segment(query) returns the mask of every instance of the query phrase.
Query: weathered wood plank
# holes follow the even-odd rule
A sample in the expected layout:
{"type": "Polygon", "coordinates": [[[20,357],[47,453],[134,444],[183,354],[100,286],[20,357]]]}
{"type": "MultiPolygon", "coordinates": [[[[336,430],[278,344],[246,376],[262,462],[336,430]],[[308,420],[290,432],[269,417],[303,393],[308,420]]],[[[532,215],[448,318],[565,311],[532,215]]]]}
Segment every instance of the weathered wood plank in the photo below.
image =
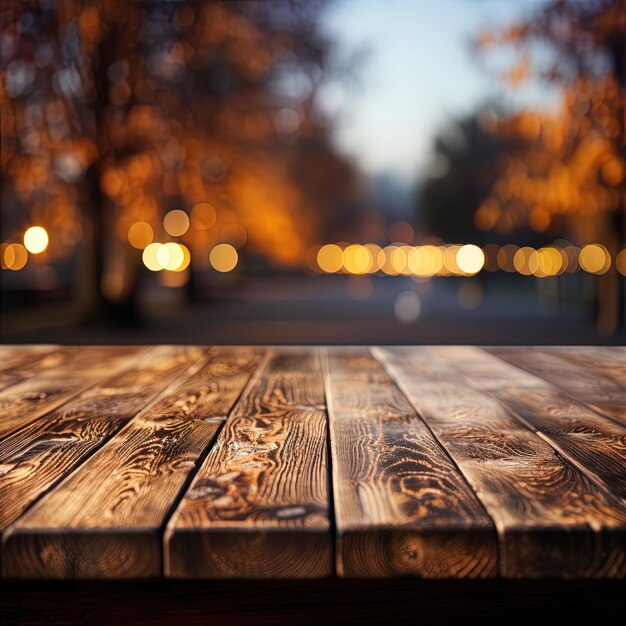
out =
{"type": "Polygon", "coordinates": [[[51,344],[0,344],[0,357],[11,356],[20,353],[28,352],[32,353],[43,352],[55,346],[51,344]]]}
{"type": "Polygon", "coordinates": [[[56,350],[58,353],[58,347],[38,345],[39,346],[0,346],[0,389],[16,383],[28,376],[34,367],[48,354],[56,350]]]}
{"type": "Polygon", "coordinates": [[[157,401],[142,411],[73,473],[33,507],[4,533],[4,573],[10,577],[79,579],[86,578],[141,578],[161,575],[161,529],[177,495],[200,455],[213,439],[216,432],[242,391],[260,360],[260,350],[241,348],[210,349],[209,356],[196,362],[162,392],[157,401]]]}
{"type": "Polygon", "coordinates": [[[0,369],[0,389],[4,389],[8,387],[16,384],[27,378],[32,376],[39,363],[44,362],[51,362],[42,354],[24,353],[18,355],[2,358],[0,369]]]}
{"type": "Polygon", "coordinates": [[[219,578],[307,578],[329,575],[332,570],[332,557],[327,486],[326,421],[323,386],[317,349],[281,349],[272,354],[256,375],[229,417],[215,444],[167,526],[164,543],[164,563],[166,576],[180,578],[202,577],[219,578]]]}
{"type": "Polygon", "coordinates": [[[4,369],[4,363],[8,360],[15,358],[19,359],[25,356],[31,356],[45,353],[59,346],[52,344],[1,344],[0,347],[0,369],[4,369]]]}
{"type": "Polygon", "coordinates": [[[120,373],[91,388],[72,401],[0,442],[0,531],[13,522],[27,507],[101,445],[133,417],[171,381],[201,356],[201,350],[194,348],[158,347],[146,353],[120,373]]]}
{"type": "Polygon", "coordinates": [[[480,349],[471,347],[441,347],[436,350],[438,355],[446,359],[473,388],[489,393],[564,456],[585,472],[599,481],[615,494],[626,499],[626,429],[609,419],[594,412],[586,405],[565,393],[559,388],[480,349]]]}
{"type": "Polygon", "coordinates": [[[626,387],[616,380],[590,368],[586,368],[559,356],[558,352],[552,352],[552,348],[542,350],[531,347],[521,350],[513,348],[490,347],[485,349],[490,353],[514,365],[540,377],[558,386],[581,401],[587,403],[591,408],[604,414],[614,419],[622,424],[626,424],[626,387]]]}
{"type": "Polygon", "coordinates": [[[33,368],[31,376],[20,377],[18,382],[0,391],[0,440],[65,403],[102,379],[110,376],[131,363],[133,359],[145,352],[145,347],[81,347],[61,348],[43,357],[33,368]]]}
{"type": "Polygon", "coordinates": [[[149,348],[140,346],[49,346],[45,348],[41,345],[38,350],[28,351],[19,357],[17,352],[13,356],[9,373],[3,366],[2,373],[12,374],[21,381],[35,376],[50,375],[61,377],[65,375],[69,376],[84,375],[94,377],[109,375],[132,358],[146,352],[149,348]]]}
{"type": "Polygon", "coordinates": [[[383,368],[366,349],[331,349],[328,356],[328,369],[325,379],[330,428],[337,541],[337,571],[339,575],[351,577],[387,577],[413,575],[428,578],[474,578],[494,576],[497,572],[497,540],[494,526],[464,478],[383,368]]]}
{"type": "Polygon", "coordinates": [[[624,577],[626,573],[626,512],[623,502],[565,460],[551,447],[507,412],[496,400],[463,384],[454,369],[432,349],[420,348],[376,349],[374,353],[382,359],[413,405],[448,451],[472,486],[497,526],[501,544],[500,572],[507,577],[624,577]]]}
{"type": "Polygon", "coordinates": [[[446,358],[472,387],[488,393],[502,404],[563,455],[586,473],[595,478],[616,495],[626,499],[626,429],[613,421],[593,411],[585,404],[570,396],[561,389],[478,348],[449,346],[440,348],[437,353],[446,358]]]}
{"type": "Polygon", "coordinates": [[[576,364],[586,371],[590,370],[599,373],[605,378],[612,379],[621,385],[626,387],[626,348],[622,347],[586,346],[560,346],[556,347],[545,347],[535,348],[540,352],[547,352],[576,364]]]}
{"type": "MultiPolygon", "coordinates": [[[[0,388],[5,388],[33,377],[59,373],[80,374],[101,366],[88,356],[89,352],[94,347],[72,346],[37,346],[38,349],[16,351],[9,357],[2,360],[0,367],[0,388]]],[[[95,353],[96,357],[109,354],[114,355],[121,349],[117,347],[107,348],[97,347],[95,353]]],[[[122,347],[120,354],[127,350],[129,358],[146,351],[138,346],[122,347]]]]}

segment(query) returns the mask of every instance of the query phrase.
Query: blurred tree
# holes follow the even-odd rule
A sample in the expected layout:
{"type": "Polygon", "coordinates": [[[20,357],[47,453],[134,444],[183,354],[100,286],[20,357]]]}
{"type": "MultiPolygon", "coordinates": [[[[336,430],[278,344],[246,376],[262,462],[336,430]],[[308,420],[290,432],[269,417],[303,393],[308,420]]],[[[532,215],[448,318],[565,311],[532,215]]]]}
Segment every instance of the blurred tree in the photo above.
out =
{"type": "MultiPolygon", "coordinates": [[[[510,46],[517,54],[517,62],[502,75],[513,87],[535,76],[557,86],[562,92],[562,104],[557,112],[523,111],[511,116],[492,116],[490,129],[502,138],[518,138],[524,140],[526,147],[508,157],[505,169],[492,186],[487,200],[475,213],[475,224],[483,230],[498,229],[504,224],[513,228],[527,224],[541,234],[557,224],[573,233],[580,243],[600,242],[614,257],[626,241],[626,2],[622,0],[558,0],[547,3],[534,12],[529,19],[498,32],[484,32],[477,39],[477,46],[484,53],[510,46]]],[[[598,327],[606,333],[612,332],[622,317],[620,310],[623,296],[615,266],[598,279],[598,327]]]]}
{"type": "Polygon", "coordinates": [[[46,260],[67,257],[78,246],[81,251],[79,292],[89,310],[128,319],[132,315],[143,248],[152,241],[175,241],[190,250],[191,266],[183,271],[162,273],[169,284],[184,284],[194,270],[206,268],[211,247],[225,241],[282,265],[299,265],[309,244],[315,244],[343,194],[353,193],[353,168],[330,150],[327,126],[311,113],[316,93],[330,71],[331,42],[319,33],[318,22],[327,0],[262,2],[83,0],[10,0],[2,4],[0,105],[2,113],[3,237],[14,237],[29,224],[43,225],[51,234],[46,260]],[[163,217],[172,209],[182,209],[189,217],[188,224],[164,230],[163,217]]]}
{"type": "MultiPolygon", "coordinates": [[[[433,145],[433,156],[419,196],[419,218],[425,220],[426,231],[446,241],[484,244],[486,238],[493,241],[493,233],[487,235],[475,226],[475,214],[481,207],[481,214],[488,210],[490,205],[485,199],[502,173],[503,165],[508,156],[518,151],[523,143],[519,139],[500,137],[486,128],[489,116],[476,116],[472,115],[446,126],[438,134],[433,145]]],[[[498,233],[506,238],[513,226],[504,220],[499,224],[498,233]]]]}

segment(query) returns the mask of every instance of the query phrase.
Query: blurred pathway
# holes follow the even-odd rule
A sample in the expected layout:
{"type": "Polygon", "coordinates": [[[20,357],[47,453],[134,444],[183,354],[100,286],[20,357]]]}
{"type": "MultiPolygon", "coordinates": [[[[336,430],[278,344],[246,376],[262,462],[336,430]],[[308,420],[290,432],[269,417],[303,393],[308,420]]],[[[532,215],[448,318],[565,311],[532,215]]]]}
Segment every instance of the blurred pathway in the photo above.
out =
{"type": "Polygon", "coordinates": [[[369,284],[342,276],[325,277],[289,277],[254,280],[232,292],[232,297],[186,307],[177,300],[177,291],[167,290],[150,292],[145,326],[129,328],[101,328],[85,326],[69,326],[18,332],[3,332],[2,342],[120,343],[321,344],[583,344],[626,344],[626,332],[622,331],[615,337],[604,337],[597,332],[591,313],[582,306],[569,305],[558,310],[556,303],[539,298],[532,287],[507,293],[491,288],[482,296],[478,281],[442,279],[419,284],[407,278],[374,278],[369,284]]]}

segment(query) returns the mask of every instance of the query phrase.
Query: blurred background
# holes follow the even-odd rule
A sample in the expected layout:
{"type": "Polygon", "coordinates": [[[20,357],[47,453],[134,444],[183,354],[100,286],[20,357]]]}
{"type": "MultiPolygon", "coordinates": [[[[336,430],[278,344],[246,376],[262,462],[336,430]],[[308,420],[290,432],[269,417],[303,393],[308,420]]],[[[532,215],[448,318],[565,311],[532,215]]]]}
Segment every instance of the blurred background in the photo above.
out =
{"type": "Polygon", "coordinates": [[[0,338],[1,342],[138,343],[556,343],[626,343],[626,0],[275,0],[271,1],[3,0],[0,4],[0,338]]]}

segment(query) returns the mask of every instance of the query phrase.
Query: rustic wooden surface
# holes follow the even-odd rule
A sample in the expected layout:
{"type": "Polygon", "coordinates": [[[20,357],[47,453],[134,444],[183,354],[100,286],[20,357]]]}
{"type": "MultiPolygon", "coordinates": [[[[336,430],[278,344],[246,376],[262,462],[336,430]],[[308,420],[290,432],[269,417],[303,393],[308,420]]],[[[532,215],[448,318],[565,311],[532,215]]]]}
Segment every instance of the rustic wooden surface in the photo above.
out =
{"type": "MultiPolygon", "coordinates": [[[[132,367],[97,384],[72,401],[48,413],[45,417],[26,424],[22,429],[0,441],[0,495],[0,501],[0,527],[4,528],[16,520],[33,502],[90,455],[140,411],[176,376],[181,374],[201,353],[198,349],[162,347],[155,348],[133,363],[132,367]]],[[[9,423],[13,420],[13,412],[9,409],[2,414],[9,423]]],[[[36,385],[39,377],[33,376],[31,384],[36,385]]]]}
{"type": "Polygon", "coordinates": [[[621,498],[594,482],[492,398],[464,384],[455,367],[454,359],[447,359],[442,354],[447,348],[407,348],[394,351],[377,350],[399,384],[465,475],[494,521],[500,537],[501,553],[501,570],[504,576],[517,578],[553,576],[600,577],[623,577],[626,573],[626,511],[621,498]]]}
{"type": "Polygon", "coordinates": [[[253,351],[224,349],[195,362],[166,388],[157,401],[143,410],[112,439],[85,462],[69,478],[40,500],[13,525],[5,540],[7,574],[21,577],[90,578],[108,577],[131,578],[158,576],[161,570],[161,547],[160,528],[198,458],[219,427],[219,417],[228,413],[244,387],[258,360],[253,351]]]}
{"type": "MultiPolygon", "coordinates": [[[[594,410],[626,425],[626,369],[624,361],[625,352],[623,348],[616,348],[604,353],[609,356],[608,360],[600,360],[598,348],[590,350],[587,358],[581,363],[572,359],[573,355],[559,348],[547,349],[534,348],[523,351],[507,348],[493,348],[490,352],[520,368],[537,375],[563,389],[570,395],[585,403],[594,410]]],[[[583,351],[583,357],[587,354],[583,351]]]]}
{"type": "Polygon", "coordinates": [[[622,348],[525,348],[423,347],[377,348],[113,347],[0,346],[0,512],[2,588],[10,589],[14,579],[86,579],[223,578],[379,578],[412,577],[436,579],[624,578],[626,574],[626,350],[622,348]]]}
{"type": "Polygon", "coordinates": [[[452,461],[378,362],[364,349],[331,349],[326,379],[334,476],[334,501],[337,532],[337,568],[340,575],[359,577],[384,577],[413,574],[426,578],[461,577],[490,577],[497,573],[497,547],[494,527],[477,498],[452,461]]]}
{"type": "Polygon", "coordinates": [[[303,578],[329,576],[332,571],[332,557],[328,511],[325,404],[318,352],[314,350],[271,351],[227,421],[220,435],[168,525],[165,540],[165,574],[175,578],[217,577],[303,578]]]}
{"type": "Polygon", "coordinates": [[[0,437],[4,437],[58,407],[130,362],[131,358],[145,351],[145,349],[118,347],[113,348],[93,347],[87,349],[74,347],[55,350],[31,362],[22,363],[8,374],[12,377],[4,389],[0,390],[0,437]]]}

